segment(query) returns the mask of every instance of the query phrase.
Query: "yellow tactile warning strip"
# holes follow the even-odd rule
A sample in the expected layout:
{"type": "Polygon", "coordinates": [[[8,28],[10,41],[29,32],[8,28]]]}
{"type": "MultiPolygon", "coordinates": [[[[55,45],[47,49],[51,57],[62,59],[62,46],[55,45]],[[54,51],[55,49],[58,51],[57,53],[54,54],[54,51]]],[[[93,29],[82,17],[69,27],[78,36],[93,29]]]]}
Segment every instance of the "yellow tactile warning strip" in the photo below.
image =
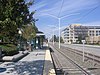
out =
{"type": "Polygon", "coordinates": [[[50,53],[50,52],[51,51],[47,50],[46,49],[45,60],[47,60],[51,61],[52,64],[52,59],[50,53]]]}
{"type": "MultiPolygon", "coordinates": [[[[53,62],[51,57],[50,50],[46,50],[45,59],[45,61],[50,61],[52,64],[53,66],[53,62]]],[[[54,68],[50,68],[49,73],[48,75],[56,75],[55,70],[54,68]]]]}

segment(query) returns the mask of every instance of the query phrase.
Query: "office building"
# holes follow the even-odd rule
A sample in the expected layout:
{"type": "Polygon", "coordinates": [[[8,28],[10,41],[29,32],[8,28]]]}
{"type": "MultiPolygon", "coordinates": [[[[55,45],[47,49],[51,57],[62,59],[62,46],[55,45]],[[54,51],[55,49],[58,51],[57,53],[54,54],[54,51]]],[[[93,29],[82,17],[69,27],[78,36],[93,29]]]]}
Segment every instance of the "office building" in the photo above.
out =
{"type": "Polygon", "coordinates": [[[64,43],[70,44],[73,43],[79,43],[81,39],[84,40],[86,36],[87,38],[88,34],[88,32],[87,34],[88,30],[87,26],[83,26],[80,24],[73,24],[69,26],[64,29],[61,34],[64,41],[64,43]]]}
{"type": "Polygon", "coordinates": [[[86,37],[86,42],[89,44],[100,44],[100,26],[88,26],[88,37],[86,37]]]}

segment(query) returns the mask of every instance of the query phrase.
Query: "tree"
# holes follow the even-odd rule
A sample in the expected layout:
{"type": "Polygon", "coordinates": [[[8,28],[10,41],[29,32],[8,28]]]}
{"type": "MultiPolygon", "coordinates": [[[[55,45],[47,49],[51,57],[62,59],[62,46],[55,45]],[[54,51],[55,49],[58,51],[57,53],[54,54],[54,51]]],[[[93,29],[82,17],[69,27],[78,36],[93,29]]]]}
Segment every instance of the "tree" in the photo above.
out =
{"type": "MultiPolygon", "coordinates": [[[[59,42],[59,37],[55,35],[54,36],[54,40],[55,42],[59,42]]],[[[60,42],[63,43],[65,42],[63,40],[61,36],[60,38],[60,42]]],[[[53,36],[52,39],[50,40],[53,40],[53,36]]]]}
{"type": "Polygon", "coordinates": [[[57,40],[57,38],[55,34],[54,36],[54,42],[58,41],[57,40]]]}
{"type": "Polygon", "coordinates": [[[82,35],[78,35],[78,40],[76,41],[80,44],[82,44],[82,39],[83,41],[82,35]]]}
{"type": "Polygon", "coordinates": [[[32,18],[34,17],[32,17],[35,12],[34,11],[30,13],[29,14],[29,9],[28,9],[31,4],[32,6],[33,2],[25,3],[25,0],[0,0],[0,35],[2,38],[7,37],[8,37],[9,41],[11,38],[12,41],[16,40],[16,38],[18,35],[18,28],[22,28],[24,24],[25,25],[26,25],[33,21],[33,22],[36,20],[32,18]]]}
{"type": "Polygon", "coordinates": [[[36,33],[38,30],[34,24],[32,23],[31,23],[28,25],[23,27],[23,37],[27,40],[31,40],[29,39],[35,38],[36,34],[36,33]]]}
{"type": "Polygon", "coordinates": [[[62,36],[61,38],[60,36],[60,42],[63,43],[64,43],[62,36]]]}

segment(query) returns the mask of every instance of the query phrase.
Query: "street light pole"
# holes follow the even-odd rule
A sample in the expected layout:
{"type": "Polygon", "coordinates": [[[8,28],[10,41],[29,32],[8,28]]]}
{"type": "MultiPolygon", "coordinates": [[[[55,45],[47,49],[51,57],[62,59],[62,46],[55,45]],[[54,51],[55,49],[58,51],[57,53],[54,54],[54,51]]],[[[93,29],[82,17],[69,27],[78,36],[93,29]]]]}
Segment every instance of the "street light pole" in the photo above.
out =
{"type": "Polygon", "coordinates": [[[20,41],[19,50],[21,50],[21,38],[22,32],[20,28],[18,32],[20,36],[20,41]]]}
{"type": "Polygon", "coordinates": [[[72,14],[61,17],[57,17],[53,15],[49,14],[45,14],[43,15],[48,15],[54,18],[58,19],[59,25],[59,50],[60,48],[60,32],[61,20],[62,19],[66,17],[70,17],[69,16],[80,14],[78,13],[74,13],[76,14],[72,14]]]}
{"type": "Polygon", "coordinates": [[[53,31],[53,46],[54,44],[54,29],[53,31]]]}
{"type": "Polygon", "coordinates": [[[62,19],[58,18],[59,22],[59,50],[60,48],[60,20],[62,19]]]}
{"type": "MultiPolygon", "coordinates": [[[[55,41],[54,35],[54,31],[56,30],[52,29],[52,40],[53,46],[55,41]]],[[[49,27],[56,28],[54,25],[50,26],[48,24],[49,27]]]]}
{"type": "Polygon", "coordinates": [[[82,40],[83,46],[83,63],[85,59],[85,53],[84,48],[85,40],[82,40]]]}

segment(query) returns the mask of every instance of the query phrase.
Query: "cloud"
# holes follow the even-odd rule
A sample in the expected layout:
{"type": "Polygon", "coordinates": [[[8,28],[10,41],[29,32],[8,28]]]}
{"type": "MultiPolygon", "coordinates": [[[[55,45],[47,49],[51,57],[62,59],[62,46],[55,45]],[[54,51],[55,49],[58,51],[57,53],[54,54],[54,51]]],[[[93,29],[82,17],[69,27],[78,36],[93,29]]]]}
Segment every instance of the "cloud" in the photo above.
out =
{"type": "MultiPolygon", "coordinates": [[[[99,4],[99,0],[76,0],[78,1],[72,0],[66,0],[68,1],[64,0],[64,2],[62,10],[60,16],[62,16],[68,14],[75,13],[76,12],[80,12],[81,10],[85,10],[90,9],[95,7],[99,4]],[[73,4],[73,2],[74,2],[74,3],[73,4]]],[[[49,4],[49,2],[46,4],[50,7],[48,8],[42,9],[38,12],[43,13],[47,13],[52,14],[56,16],[58,16],[59,10],[60,12],[61,4],[62,0],[58,0],[60,1],[56,1],[55,3],[49,4]]],[[[42,5],[41,4],[41,6],[42,6],[42,5]]]]}
{"type": "MultiPolygon", "coordinates": [[[[66,26],[66,23],[64,22],[71,23],[73,21],[77,22],[75,21],[80,20],[80,18],[84,16],[84,14],[88,13],[90,10],[94,8],[100,4],[100,0],[64,0],[64,2],[62,10],[60,16],[61,17],[65,15],[67,15],[77,13],[81,13],[75,16],[70,16],[72,17],[66,19],[61,23],[65,23],[66,26]]],[[[51,14],[55,16],[58,16],[61,6],[62,0],[37,0],[38,2],[34,5],[35,6],[31,8],[31,10],[36,9],[37,11],[35,15],[35,17],[42,19],[45,17],[47,18],[45,19],[46,21],[46,22],[42,20],[39,20],[38,25],[40,30],[47,34],[48,33],[52,33],[50,32],[51,30],[47,27],[45,27],[47,26],[42,24],[47,24],[47,25],[51,23],[49,20],[48,22],[48,17],[46,17],[48,15],[42,15],[45,14],[51,14]]],[[[100,25],[100,22],[98,21],[94,21],[96,22],[90,22],[82,24],[83,25],[100,25]]],[[[51,22],[53,23],[53,21],[51,22]]],[[[57,30],[56,32],[58,32],[57,30]]],[[[50,21],[50,18],[49,19],[50,21]]],[[[58,21],[57,22],[58,24],[58,21]]]]}
{"type": "Polygon", "coordinates": [[[33,11],[33,8],[35,10],[39,10],[44,7],[45,7],[47,3],[44,1],[39,1],[41,2],[33,3],[35,4],[30,7],[30,11],[33,11]]]}

